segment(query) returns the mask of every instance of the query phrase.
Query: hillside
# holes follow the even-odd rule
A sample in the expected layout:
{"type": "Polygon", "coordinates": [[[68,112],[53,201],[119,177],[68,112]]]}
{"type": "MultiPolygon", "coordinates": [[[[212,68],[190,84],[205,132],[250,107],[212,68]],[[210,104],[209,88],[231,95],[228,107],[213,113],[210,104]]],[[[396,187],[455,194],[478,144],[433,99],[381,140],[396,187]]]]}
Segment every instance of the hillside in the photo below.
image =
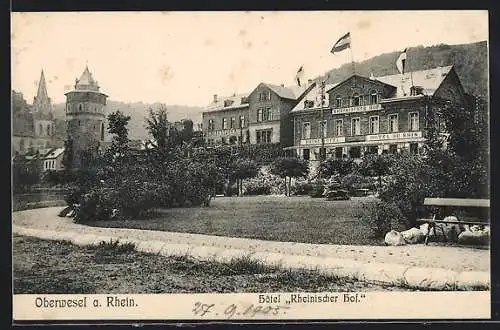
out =
{"type": "MultiPolygon", "coordinates": [[[[466,92],[472,94],[486,96],[488,95],[488,55],[487,42],[483,41],[478,43],[455,45],[444,45],[444,44],[428,47],[419,46],[407,49],[407,70],[411,71],[428,69],[440,66],[454,65],[457,73],[460,78],[466,92]]],[[[398,73],[395,63],[401,51],[389,52],[355,64],[356,73],[365,76],[369,77],[372,72],[374,76],[380,76],[394,74],[398,73]]],[[[352,63],[347,63],[338,68],[329,71],[329,76],[328,83],[333,83],[338,82],[346,78],[352,74],[352,63]]],[[[326,75],[316,78],[315,81],[320,81],[326,75]]]]}
{"type": "MultiPolygon", "coordinates": [[[[131,103],[119,102],[121,101],[108,100],[106,108],[108,113],[119,110],[125,114],[131,116],[128,126],[129,128],[129,139],[146,139],[148,136],[145,126],[145,119],[148,115],[148,108],[158,109],[161,103],[148,104],[140,102],[131,103]]],[[[196,123],[201,123],[201,114],[203,110],[201,107],[197,107],[178,105],[166,105],[170,121],[177,121],[183,119],[191,119],[196,127],[196,123]]],[[[59,119],[65,119],[65,104],[59,103],[60,104],[55,104],[53,108],[54,116],[59,119]]],[[[65,128],[60,128],[63,133],[65,128]]]]}

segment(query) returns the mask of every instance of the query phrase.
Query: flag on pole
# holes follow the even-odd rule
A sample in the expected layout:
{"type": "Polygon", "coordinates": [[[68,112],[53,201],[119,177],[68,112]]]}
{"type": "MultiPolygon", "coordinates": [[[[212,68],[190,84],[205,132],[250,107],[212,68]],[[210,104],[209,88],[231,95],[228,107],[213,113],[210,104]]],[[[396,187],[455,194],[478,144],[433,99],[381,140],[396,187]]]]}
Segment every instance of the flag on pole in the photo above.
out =
{"type": "Polygon", "coordinates": [[[404,50],[399,56],[396,62],[396,64],[397,68],[400,73],[400,74],[404,74],[407,55],[406,52],[407,52],[407,48],[404,49],[404,50]]]}
{"type": "Polygon", "coordinates": [[[350,32],[348,32],[348,33],[341,37],[334,45],[331,50],[331,53],[334,54],[337,52],[339,52],[348,48],[350,48],[351,43],[350,32]]]}
{"type": "Polygon", "coordinates": [[[301,86],[301,80],[303,80],[304,72],[303,66],[301,66],[298,70],[296,74],[295,79],[299,87],[301,86]]]}

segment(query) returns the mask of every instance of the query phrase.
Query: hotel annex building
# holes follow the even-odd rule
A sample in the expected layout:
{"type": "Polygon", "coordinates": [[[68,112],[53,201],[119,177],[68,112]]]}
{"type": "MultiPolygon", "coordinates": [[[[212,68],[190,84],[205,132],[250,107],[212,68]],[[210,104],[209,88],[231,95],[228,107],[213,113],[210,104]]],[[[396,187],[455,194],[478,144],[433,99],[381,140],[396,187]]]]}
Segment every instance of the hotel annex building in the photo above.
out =
{"type": "Polygon", "coordinates": [[[336,84],[327,84],[323,90],[318,83],[310,82],[306,88],[296,89],[261,83],[251,93],[219,99],[215,98],[203,114],[203,127],[205,142],[210,145],[223,143],[227,144],[246,143],[256,144],[271,143],[281,143],[285,149],[304,159],[314,161],[320,160],[320,151],[323,141],[327,157],[342,158],[347,157],[357,159],[368,153],[377,153],[398,152],[404,149],[417,153],[426,140],[427,128],[433,125],[444,135],[444,120],[442,111],[448,103],[459,109],[465,105],[466,94],[452,65],[431,69],[378,77],[365,77],[355,74],[336,84]],[[428,115],[432,114],[432,122],[428,115]]]}

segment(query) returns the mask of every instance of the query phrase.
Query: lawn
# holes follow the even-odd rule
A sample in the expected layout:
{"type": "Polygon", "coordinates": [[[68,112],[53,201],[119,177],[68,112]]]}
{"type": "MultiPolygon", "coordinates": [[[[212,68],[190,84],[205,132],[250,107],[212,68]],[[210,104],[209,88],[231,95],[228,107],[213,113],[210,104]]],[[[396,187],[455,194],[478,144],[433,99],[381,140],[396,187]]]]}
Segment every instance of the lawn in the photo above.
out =
{"type": "Polygon", "coordinates": [[[157,210],[154,216],[148,219],[140,220],[92,222],[88,225],[103,227],[116,227],[203,234],[280,241],[287,241],[309,243],[361,245],[378,245],[383,244],[383,239],[373,237],[369,228],[356,216],[365,203],[373,202],[375,198],[353,198],[349,201],[327,201],[323,198],[268,196],[257,196],[253,197],[225,197],[213,199],[209,207],[178,208],[157,210]]]}
{"type": "Polygon", "coordinates": [[[276,267],[266,266],[257,261],[243,258],[237,259],[227,264],[195,260],[188,257],[168,257],[137,252],[133,246],[120,247],[111,244],[82,247],[66,242],[42,240],[35,238],[13,235],[13,271],[14,294],[35,294],[118,293],[204,293],[227,292],[290,292],[305,291],[309,292],[362,291],[412,291],[406,288],[389,287],[365,283],[352,280],[325,276],[313,271],[299,270],[287,270],[276,267]]]}

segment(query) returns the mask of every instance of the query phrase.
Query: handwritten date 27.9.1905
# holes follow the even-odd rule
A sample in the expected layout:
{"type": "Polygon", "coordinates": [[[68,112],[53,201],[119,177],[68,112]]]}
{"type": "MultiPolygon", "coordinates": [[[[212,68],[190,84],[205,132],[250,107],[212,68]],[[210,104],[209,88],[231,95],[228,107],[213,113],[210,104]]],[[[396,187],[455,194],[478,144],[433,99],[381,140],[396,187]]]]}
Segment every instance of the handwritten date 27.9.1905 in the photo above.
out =
{"type": "Polygon", "coordinates": [[[270,306],[256,306],[252,304],[248,306],[239,306],[235,304],[217,306],[216,304],[208,304],[200,302],[196,302],[192,310],[194,315],[202,317],[214,317],[237,318],[241,317],[244,318],[253,318],[270,315],[275,316],[286,314],[286,310],[291,307],[278,305],[270,306]]]}

